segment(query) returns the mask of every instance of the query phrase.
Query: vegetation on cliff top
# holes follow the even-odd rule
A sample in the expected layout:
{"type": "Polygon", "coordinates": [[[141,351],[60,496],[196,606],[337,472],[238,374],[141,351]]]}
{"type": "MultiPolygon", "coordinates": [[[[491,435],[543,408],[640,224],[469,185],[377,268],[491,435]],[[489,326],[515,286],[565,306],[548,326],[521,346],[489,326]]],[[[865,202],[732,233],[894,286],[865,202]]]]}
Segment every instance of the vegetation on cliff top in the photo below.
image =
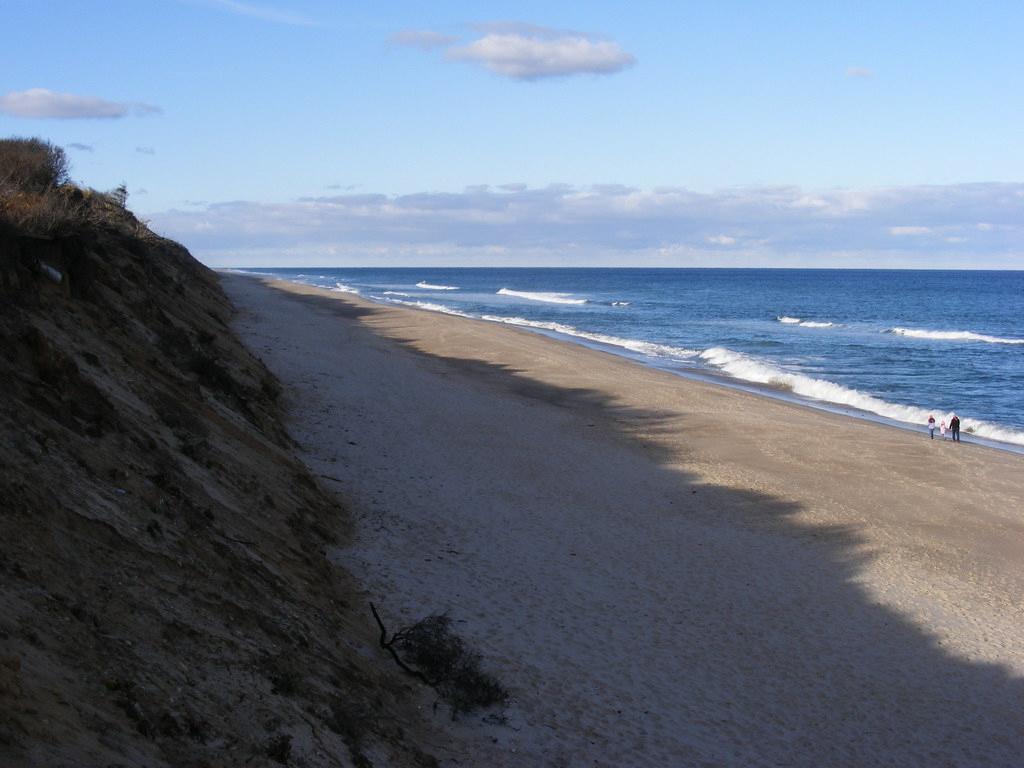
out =
{"type": "Polygon", "coordinates": [[[106,193],[78,186],[70,182],[70,167],[66,154],[62,148],[36,138],[28,139],[0,139],[0,226],[24,236],[41,237],[62,237],[91,228],[114,229],[142,239],[153,235],[148,228],[125,208],[127,193],[124,185],[106,193]]]}

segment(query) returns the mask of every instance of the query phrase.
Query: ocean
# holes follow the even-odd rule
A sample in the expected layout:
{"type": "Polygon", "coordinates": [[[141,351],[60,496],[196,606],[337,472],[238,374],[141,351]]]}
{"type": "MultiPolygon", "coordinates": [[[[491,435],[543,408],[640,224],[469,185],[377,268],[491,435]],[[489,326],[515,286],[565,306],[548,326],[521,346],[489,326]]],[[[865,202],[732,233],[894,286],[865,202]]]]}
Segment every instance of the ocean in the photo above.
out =
{"type": "Polygon", "coordinates": [[[508,324],[624,355],[646,364],[843,413],[923,429],[929,415],[947,423],[955,411],[961,418],[965,439],[1020,450],[1024,444],[1024,272],[952,271],[726,269],[683,269],[283,268],[244,270],[357,294],[367,299],[508,324]]]}

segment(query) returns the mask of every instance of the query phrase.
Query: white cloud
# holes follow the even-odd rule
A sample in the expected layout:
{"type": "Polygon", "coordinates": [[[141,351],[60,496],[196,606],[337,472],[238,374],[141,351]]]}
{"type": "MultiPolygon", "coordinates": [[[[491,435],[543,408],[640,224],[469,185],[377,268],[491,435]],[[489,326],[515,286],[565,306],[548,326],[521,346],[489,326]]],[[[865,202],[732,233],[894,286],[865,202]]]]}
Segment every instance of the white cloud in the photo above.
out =
{"type": "Polygon", "coordinates": [[[23,91],[12,91],[0,97],[0,113],[23,118],[89,119],[87,118],[114,119],[131,115],[140,116],[158,114],[163,111],[158,107],[137,102],[113,102],[101,98],[54,92],[43,88],[36,88],[23,91]]]}
{"type": "Polygon", "coordinates": [[[428,50],[447,46],[457,41],[456,37],[433,31],[425,30],[403,30],[391,36],[388,41],[394,44],[428,50]]]}
{"type": "Polygon", "coordinates": [[[582,33],[511,22],[497,22],[473,25],[477,38],[461,45],[455,45],[457,38],[430,30],[404,30],[390,37],[390,43],[428,50],[444,48],[446,59],[475,63],[496,74],[519,80],[528,80],[584,74],[612,74],[634,64],[636,59],[613,41],[597,39],[582,33]]]}
{"type": "Polygon", "coordinates": [[[593,39],[585,35],[533,27],[514,27],[499,31],[492,31],[465,45],[449,49],[448,58],[476,63],[492,72],[515,79],[526,80],[581,74],[610,74],[618,72],[634,64],[636,59],[614,42],[593,39]]]}
{"type": "Polygon", "coordinates": [[[316,22],[308,17],[288,11],[268,6],[234,0],[206,0],[208,4],[221,8],[235,14],[254,18],[273,23],[291,26],[315,26],[316,22]]]}
{"type": "Polygon", "coordinates": [[[870,68],[859,66],[851,66],[846,69],[847,76],[857,78],[871,78],[875,73],[870,68]]]}
{"type": "Polygon", "coordinates": [[[1024,267],[1024,198],[1017,195],[1024,183],[986,184],[807,191],[794,187],[749,187],[703,194],[682,188],[643,190],[619,185],[526,187],[520,185],[474,186],[457,193],[421,193],[395,196],[351,193],[272,204],[241,201],[200,205],[153,214],[154,225],[200,254],[236,254],[235,264],[245,264],[244,254],[284,252],[330,255],[339,263],[388,264],[396,260],[457,264],[459,258],[484,260],[483,264],[731,264],[848,266],[949,265],[937,243],[973,232],[979,219],[992,224],[991,233],[967,249],[950,241],[948,257],[960,265],[1001,264],[1024,267]]]}
{"type": "Polygon", "coordinates": [[[730,246],[736,244],[736,238],[727,235],[722,234],[718,235],[710,236],[706,238],[707,242],[713,244],[717,245],[730,246]]]}

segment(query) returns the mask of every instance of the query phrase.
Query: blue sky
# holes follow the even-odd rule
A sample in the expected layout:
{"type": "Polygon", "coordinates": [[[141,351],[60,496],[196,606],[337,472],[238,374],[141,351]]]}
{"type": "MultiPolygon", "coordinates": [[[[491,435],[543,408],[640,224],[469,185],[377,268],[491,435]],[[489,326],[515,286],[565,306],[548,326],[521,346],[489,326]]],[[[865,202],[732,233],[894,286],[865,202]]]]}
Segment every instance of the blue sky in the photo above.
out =
{"type": "Polygon", "coordinates": [[[279,263],[452,264],[878,265],[1024,267],[1024,3],[629,3],[375,3],[356,6],[323,0],[5,0],[2,12],[6,32],[0,52],[0,135],[39,135],[70,148],[75,178],[102,190],[126,181],[133,208],[211,264],[279,263]]]}

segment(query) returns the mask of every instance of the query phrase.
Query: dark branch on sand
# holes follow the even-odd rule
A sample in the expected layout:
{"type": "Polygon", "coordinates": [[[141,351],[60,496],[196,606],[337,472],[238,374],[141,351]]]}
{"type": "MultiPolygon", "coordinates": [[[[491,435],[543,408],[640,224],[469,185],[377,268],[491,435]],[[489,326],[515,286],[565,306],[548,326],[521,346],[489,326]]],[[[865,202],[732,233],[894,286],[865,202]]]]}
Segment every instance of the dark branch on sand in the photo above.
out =
{"type": "Polygon", "coordinates": [[[375,606],[371,603],[370,608],[381,632],[379,643],[403,670],[435,689],[452,708],[453,719],[460,713],[501,703],[507,699],[508,693],[495,678],[480,668],[481,656],[473,651],[451,630],[451,619],[445,615],[432,615],[394,633],[389,640],[387,630],[375,606]]]}
{"type": "Polygon", "coordinates": [[[439,681],[433,681],[421,672],[413,668],[404,662],[398,654],[394,646],[396,642],[400,641],[403,636],[402,631],[395,633],[389,642],[387,638],[387,631],[372,601],[370,604],[371,611],[379,627],[381,632],[379,641],[380,647],[388,651],[400,668],[412,675],[416,677],[429,686],[435,687],[439,681]]]}

